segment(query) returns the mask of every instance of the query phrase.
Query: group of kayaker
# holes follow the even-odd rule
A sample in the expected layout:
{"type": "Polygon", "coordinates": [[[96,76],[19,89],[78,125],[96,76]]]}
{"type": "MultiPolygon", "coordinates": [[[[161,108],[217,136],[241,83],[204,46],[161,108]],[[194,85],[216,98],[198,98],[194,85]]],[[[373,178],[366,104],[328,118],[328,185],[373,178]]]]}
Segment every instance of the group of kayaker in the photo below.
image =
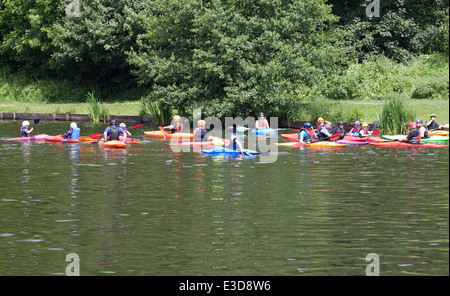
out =
{"type": "MultiPolygon", "coordinates": [[[[121,123],[118,127],[116,126],[117,122],[111,119],[110,124],[104,131],[103,136],[103,141],[121,140],[125,142],[127,137],[132,135],[127,129],[125,123],[121,123]],[[119,138],[122,136],[122,139],[119,138]]],[[[63,138],[68,139],[79,139],[81,134],[81,130],[74,121],[70,125],[70,129],[62,135],[63,138]]],[[[29,125],[30,125],[29,121],[23,121],[22,126],[20,130],[21,137],[29,137],[34,128],[29,129],[29,125]]]]}
{"type": "MultiPolygon", "coordinates": [[[[339,120],[333,128],[330,121],[326,121],[320,116],[317,121],[317,128],[315,130],[310,122],[306,122],[299,131],[299,142],[307,144],[316,141],[329,141],[334,134],[340,133],[338,139],[343,139],[345,135],[361,137],[367,137],[371,135],[373,131],[370,131],[366,122],[355,121],[354,125],[348,133],[346,133],[343,122],[339,120]]],[[[420,142],[420,140],[428,138],[428,131],[442,128],[442,126],[436,122],[436,115],[431,113],[430,120],[425,127],[421,118],[408,124],[409,132],[405,138],[400,140],[406,142],[415,144],[420,142]]],[[[124,141],[132,134],[127,130],[125,122],[116,127],[117,122],[111,119],[110,124],[103,132],[103,141],[119,140],[124,141]]],[[[194,142],[202,142],[213,141],[214,137],[209,136],[205,128],[206,121],[200,119],[197,123],[197,127],[193,132],[193,138],[194,142]]],[[[236,125],[227,128],[230,138],[230,145],[233,150],[239,149],[243,154],[243,146],[240,138],[236,131],[236,125]]],[[[169,129],[171,133],[181,133],[183,130],[183,125],[180,121],[180,116],[175,115],[170,124],[162,129],[169,129]]],[[[62,136],[66,139],[79,139],[81,131],[75,122],[71,122],[69,130],[62,136]]],[[[255,129],[265,128],[269,128],[269,124],[263,113],[260,113],[255,124],[255,129]]],[[[22,137],[29,137],[34,128],[29,129],[30,121],[23,121],[20,133],[22,137]]]]}

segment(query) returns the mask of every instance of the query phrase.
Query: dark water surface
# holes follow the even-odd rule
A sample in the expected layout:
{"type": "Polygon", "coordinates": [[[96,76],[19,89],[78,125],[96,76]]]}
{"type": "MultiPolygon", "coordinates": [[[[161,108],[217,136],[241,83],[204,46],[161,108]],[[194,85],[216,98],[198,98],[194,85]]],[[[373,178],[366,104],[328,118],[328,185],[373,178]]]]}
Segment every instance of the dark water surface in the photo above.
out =
{"type": "MultiPolygon", "coordinates": [[[[334,149],[296,149],[277,146],[276,161],[272,163],[261,162],[260,157],[214,158],[197,153],[174,153],[167,144],[167,140],[145,139],[141,128],[132,131],[133,137],[144,140],[143,145],[133,145],[124,150],[105,150],[96,144],[76,144],[0,142],[0,275],[64,275],[67,266],[66,255],[73,252],[80,257],[80,275],[288,275],[366,275],[366,254],[375,253],[380,257],[380,275],[449,275],[449,149],[385,148],[361,146],[334,149]]],[[[64,133],[70,124],[41,122],[36,126],[34,134],[44,133],[52,135],[64,133]]],[[[0,137],[17,137],[20,122],[0,122],[0,137]]],[[[82,135],[102,132],[104,125],[81,124],[82,135]]]]}

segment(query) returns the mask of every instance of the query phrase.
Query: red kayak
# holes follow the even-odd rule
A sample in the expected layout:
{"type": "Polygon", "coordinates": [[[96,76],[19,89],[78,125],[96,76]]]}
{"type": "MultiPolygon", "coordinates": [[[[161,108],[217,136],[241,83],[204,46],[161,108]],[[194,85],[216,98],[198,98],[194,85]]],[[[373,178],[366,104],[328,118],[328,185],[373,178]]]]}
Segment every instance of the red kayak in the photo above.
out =
{"type": "Polygon", "coordinates": [[[447,148],[450,146],[448,145],[441,145],[426,143],[414,144],[398,141],[391,141],[387,142],[370,142],[369,144],[374,146],[383,147],[408,147],[413,148],[411,147],[418,148],[447,148]]]}
{"type": "Polygon", "coordinates": [[[390,140],[387,140],[381,137],[374,136],[376,137],[368,137],[367,140],[369,142],[390,142],[390,140]]]}

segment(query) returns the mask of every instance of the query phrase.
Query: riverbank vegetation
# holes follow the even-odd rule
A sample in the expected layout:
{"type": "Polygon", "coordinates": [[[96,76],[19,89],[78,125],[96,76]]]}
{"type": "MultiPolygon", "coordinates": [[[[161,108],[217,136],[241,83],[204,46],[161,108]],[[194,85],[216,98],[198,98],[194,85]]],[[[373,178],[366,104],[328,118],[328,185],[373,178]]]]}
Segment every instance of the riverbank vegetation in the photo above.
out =
{"type": "Polygon", "coordinates": [[[138,114],[161,113],[161,106],[168,112],[175,109],[178,114],[191,118],[194,109],[201,108],[203,116],[255,116],[261,111],[270,116],[293,120],[314,120],[319,116],[349,122],[360,119],[372,122],[379,119],[385,102],[394,96],[402,98],[415,117],[427,118],[433,112],[448,122],[449,71],[448,44],[448,1],[441,0],[413,1],[390,0],[380,1],[380,17],[367,17],[366,12],[367,1],[315,0],[258,0],[254,1],[150,0],[143,1],[119,0],[73,1],[80,5],[79,10],[67,10],[68,2],[61,0],[4,0],[0,5],[0,110],[7,111],[11,108],[25,108],[21,112],[58,108],[60,112],[87,113],[86,95],[94,93],[111,114],[138,114]]]}

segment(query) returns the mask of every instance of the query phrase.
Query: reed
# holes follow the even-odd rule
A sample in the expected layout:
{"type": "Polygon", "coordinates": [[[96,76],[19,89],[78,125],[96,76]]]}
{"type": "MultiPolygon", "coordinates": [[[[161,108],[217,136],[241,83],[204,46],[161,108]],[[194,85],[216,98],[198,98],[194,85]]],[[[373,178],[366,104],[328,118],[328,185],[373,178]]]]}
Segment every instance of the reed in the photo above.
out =
{"type": "Polygon", "coordinates": [[[410,110],[408,110],[407,106],[404,99],[400,97],[396,96],[392,96],[387,99],[381,113],[380,121],[381,125],[381,129],[384,134],[402,134],[406,133],[408,124],[409,122],[414,121],[415,114],[410,110]]]}
{"type": "Polygon", "coordinates": [[[94,93],[89,92],[86,96],[86,101],[88,109],[88,114],[93,122],[97,122],[101,121],[106,122],[107,118],[108,112],[107,108],[100,102],[99,98],[95,97],[94,93]]]}
{"type": "Polygon", "coordinates": [[[151,102],[148,100],[142,100],[141,102],[142,106],[141,110],[140,115],[149,115],[154,117],[154,120],[156,124],[161,125],[168,125],[170,122],[173,116],[173,109],[167,104],[161,101],[157,101],[151,102]]]}

